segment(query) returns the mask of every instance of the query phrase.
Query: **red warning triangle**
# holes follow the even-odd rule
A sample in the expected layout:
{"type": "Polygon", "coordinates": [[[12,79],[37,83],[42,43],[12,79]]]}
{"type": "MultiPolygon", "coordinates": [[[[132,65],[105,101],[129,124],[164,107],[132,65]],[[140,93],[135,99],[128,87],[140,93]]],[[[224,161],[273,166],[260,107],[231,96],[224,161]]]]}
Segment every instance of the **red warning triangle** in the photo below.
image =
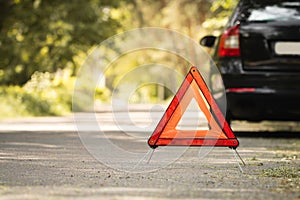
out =
{"type": "Polygon", "coordinates": [[[178,91],[174,97],[159,123],[148,141],[148,143],[151,148],[155,148],[159,146],[165,146],[169,145],[178,146],[219,146],[236,148],[239,144],[239,143],[211,94],[201,75],[196,67],[192,67],[187,75],[178,91]],[[192,99],[196,100],[199,107],[205,116],[209,124],[210,130],[180,130],[176,128],[192,99]]]}

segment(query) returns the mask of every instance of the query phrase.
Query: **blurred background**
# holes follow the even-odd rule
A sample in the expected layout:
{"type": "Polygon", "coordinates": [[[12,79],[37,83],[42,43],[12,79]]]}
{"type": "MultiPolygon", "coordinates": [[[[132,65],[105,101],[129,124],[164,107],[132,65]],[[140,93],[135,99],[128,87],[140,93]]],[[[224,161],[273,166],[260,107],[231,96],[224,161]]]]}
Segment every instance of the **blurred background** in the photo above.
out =
{"type": "MultiPolygon", "coordinates": [[[[93,48],[106,39],[114,35],[134,28],[147,27],[162,27],[174,30],[193,38],[196,42],[207,33],[217,35],[225,24],[229,15],[236,4],[238,0],[161,0],[157,1],[143,0],[72,0],[66,1],[50,0],[1,0],[0,5],[0,107],[1,113],[0,118],[7,118],[27,116],[62,115],[70,113],[72,108],[72,95],[77,72],[80,67],[93,48]]],[[[111,68],[105,82],[95,89],[95,97],[98,102],[104,103],[109,101],[114,84],[126,72],[143,63],[158,61],[162,63],[174,62],[175,58],[170,60],[168,56],[164,56],[165,52],[160,55],[150,56],[154,53],[150,49],[148,53],[137,53],[126,57],[126,62],[116,62],[115,65],[123,64],[122,72],[112,70],[118,67],[111,68]]],[[[146,97],[151,100],[157,96],[157,91],[150,87],[145,91],[141,91],[142,95],[135,97],[135,102],[139,102],[146,97]]],[[[168,98],[168,94],[161,97],[162,101],[168,98]]],[[[182,61],[178,58],[179,66],[182,61]]]]}

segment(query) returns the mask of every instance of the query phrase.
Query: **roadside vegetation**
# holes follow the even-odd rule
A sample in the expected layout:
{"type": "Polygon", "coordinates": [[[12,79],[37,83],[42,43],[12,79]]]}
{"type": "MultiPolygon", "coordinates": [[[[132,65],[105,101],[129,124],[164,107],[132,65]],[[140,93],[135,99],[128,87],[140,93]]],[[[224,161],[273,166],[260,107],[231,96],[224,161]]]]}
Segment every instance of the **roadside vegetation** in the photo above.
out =
{"type": "Polygon", "coordinates": [[[28,116],[36,116],[59,115],[63,115],[71,112],[73,86],[75,77],[70,77],[66,70],[61,70],[56,73],[42,72],[35,72],[29,80],[22,86],[17,85],[5,86],[0,86],[0,106],[2,114],[1,118],[7,117],[11,118],[15,117],[28,116]]]}
{"type": "MultiPolygon", "coordinates": [[[[72,104],[72,94],[77,72],[91,50],[102,41],[114,35],[133,28],[147,27],[151,26],[169,28],[180,32],[196,40],[207,33],[217,34],[226,22],[228,15],[238,0],[174,0],[170,1],[130,0],[119,1],[93,0],[48,1],[42,0],[2,0],[0,4],[0,107],[1,113],[0,118],[30,116],[63,115],[71,112],[72,104]]],[[[104,87],[96,88],[95,97],[99,102],[108,102],[115,82],[122,74],[111,71],[104,87]]],[[[156,58],[146,55],[138,60],[134,55],[124,68],[130,70],[139,64],[141,59],[147,59],[152,63],[156,58]]],[[[149,99],[155,99],[156,92],[151,87],[145,90],[149,99]]],[[[133,100],[138,103],[143,97],[133,100]]],[[[169,98],[165,94],[164,99],[169,98]]],[[[164,55],[161,59],[163,63],[164,55]]]]}
{"type": "Polygon", "coordinates": [[[265,169],[262,171],[262,175],[268,177],[286,178],[300,178],[300,167],[296,167],[280,166],[282,167],[275,168],[265,169]]]}

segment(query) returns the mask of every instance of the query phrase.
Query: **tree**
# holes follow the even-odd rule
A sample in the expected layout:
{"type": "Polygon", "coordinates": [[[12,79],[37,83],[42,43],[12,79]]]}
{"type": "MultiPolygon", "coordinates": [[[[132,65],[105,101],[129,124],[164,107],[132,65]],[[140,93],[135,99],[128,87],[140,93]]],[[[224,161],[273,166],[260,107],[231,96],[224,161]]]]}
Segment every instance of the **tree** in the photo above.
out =
{"type": "Polygon", "coordinates": [[[76,55],[85,54],[94,45],[115,34],[120,27],[118,20],[112,17],[111,11],[119,7],[127,1],[109,0],[73,0],[65,1],[53,0],[49,1],[43,0],[2,0],[0,3],[0,85],[7,85],[13,84],[20,85],[26,83],[35,71],[46,71],[53,72],[60,68],[73,67],[74,73],[79,65],[76,55]]]}
{"type": "Polygon", "coordinates": [[[209,32],[215,35],[221,34],[220,33],[226,24],[233,10],[236,6],[238,2],[238,0],[217,0],[213,2],[211,7],[210,10],[210,14],[207,19],[203,24],[203,27],[207,29],[208,31],[209,32]]]}
{"type": "Polygon", "coordinates": [[[199,32],[201,28],[201,25],[205,20],[212,2],[211,0],[173,0],[169,1],[165,0],[158,1],[144,0],[133,0],[132,4],[128,6],[132,13],[130,21],[137,22],[134,24],[130,24],[136,27],[143,27],[148,26],[163,27],[178,31],[187,35],[195,39],[199,36],[199,32]]]}

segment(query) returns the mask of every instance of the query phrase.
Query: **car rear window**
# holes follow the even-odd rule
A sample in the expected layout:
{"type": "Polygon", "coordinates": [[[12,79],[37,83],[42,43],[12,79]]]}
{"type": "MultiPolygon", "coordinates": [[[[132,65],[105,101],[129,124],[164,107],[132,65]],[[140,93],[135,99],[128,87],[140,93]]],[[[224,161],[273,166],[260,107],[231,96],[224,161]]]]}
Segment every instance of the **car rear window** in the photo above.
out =
{"type": "Polygon", "coordinates": [[[245,14],[244,19],[249,22],[258,21],[274,21],[295,20],[300,20],[300,1],[264,1],[263,0],[252,4],[246,9],[246,13],[243,14],[245,14]]]}

